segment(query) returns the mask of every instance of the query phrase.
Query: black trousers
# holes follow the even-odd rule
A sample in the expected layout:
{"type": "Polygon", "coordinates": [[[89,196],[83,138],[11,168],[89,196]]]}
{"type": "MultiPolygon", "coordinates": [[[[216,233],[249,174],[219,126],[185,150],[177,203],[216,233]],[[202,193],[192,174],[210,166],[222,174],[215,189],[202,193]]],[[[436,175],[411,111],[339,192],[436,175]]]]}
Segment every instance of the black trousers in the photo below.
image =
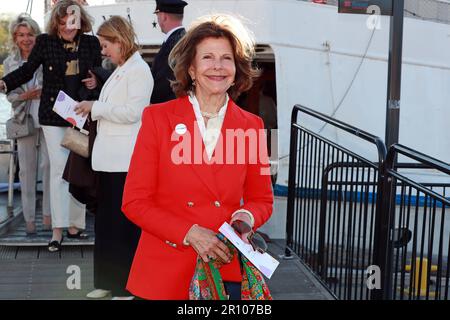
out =
{"type": "Polygon", "coordinates": [[[228,282],[224,281],[224,287],[226,292],[229,296],[229,299],[232,300],[241,300],[241,283],[239,282],[228,282]]]}
{"type": "Polygon", "coordinates": [[[99,182],[98,205],[97,211],[95,217],[95,236],[94,259],[94,284],[95,288],[100,289],[111,290],[113,296],[126,296],[131,294],[125,289],[130,269],[140,236],[140,229],[125,217],[121,210],[123,190],[126,177],[126,173],[119,173],[99,172],[99,182]]]}

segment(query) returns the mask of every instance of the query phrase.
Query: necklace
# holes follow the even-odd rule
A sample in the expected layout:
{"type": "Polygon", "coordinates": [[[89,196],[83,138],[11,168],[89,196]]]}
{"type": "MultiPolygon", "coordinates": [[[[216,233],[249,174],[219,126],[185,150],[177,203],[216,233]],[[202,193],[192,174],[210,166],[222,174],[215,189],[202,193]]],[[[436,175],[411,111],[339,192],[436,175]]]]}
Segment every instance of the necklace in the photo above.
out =
{"type": "Polygon", "coordinates": [[[202,116],[209,119],[214,118],[218,116],[218,113],[210,113],[205,111],[201,111],[202,116]]]}

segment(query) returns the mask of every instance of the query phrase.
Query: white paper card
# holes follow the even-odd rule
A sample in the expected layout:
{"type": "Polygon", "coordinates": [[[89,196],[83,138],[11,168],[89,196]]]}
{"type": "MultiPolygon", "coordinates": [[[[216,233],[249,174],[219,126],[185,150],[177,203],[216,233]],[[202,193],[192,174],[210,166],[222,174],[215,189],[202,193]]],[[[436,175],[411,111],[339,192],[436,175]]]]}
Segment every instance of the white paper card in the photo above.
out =
{"type": "Polygon", "coordinates": [[[87,118],[87,116],[82,117],[82,114],[77,115],[74,110],[74,107],[79,103],[71,98],[71,97],[61,90],[60,90],[53,108],[54,113],[55,112],[67,121],[80,129],[82,129],[87,118]]]}
{"type": "Polygon", "coordinates": [[[267,253],[263,254],[257,251],[253,250],[252,246],[246,243],[237,235],[232,227],[226,222],[218,229],[246,258],[253,263],[254,266],[263,273],[266,277],[270,279],[273,273],[278,266],[279,262],[267,253]]]}

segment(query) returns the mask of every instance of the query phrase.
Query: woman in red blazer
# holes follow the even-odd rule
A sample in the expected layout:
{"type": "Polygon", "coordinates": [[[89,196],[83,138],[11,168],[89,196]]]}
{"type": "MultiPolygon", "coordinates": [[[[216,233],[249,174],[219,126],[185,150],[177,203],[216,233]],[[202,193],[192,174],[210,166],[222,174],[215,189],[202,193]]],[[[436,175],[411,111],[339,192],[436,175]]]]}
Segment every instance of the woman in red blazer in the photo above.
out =
{"type": "Polygon", "coordinates": [[[175,47],[169,57],[176,79],[172,86],[178,98],[165,103],[152,105],[144,110],[141,127],[134,150],[125,186],[122,210],[128,218],[143,230],[129,276],[127,289],[135,295],[147,299],[189,299],[189,285],[195,270],[197,255],[207,262],[211,259],[220,259],[229,262],[219,269],[228,294],[239,296],[241,274],[239,262],[235,256],[232,260],[228,247],[215,237],[221,225],[225,222],[231,223],[235,220],[243,220],[257,229],[268,220],[272,212],[273,199],[263,124],[260,118],[239,108],[233,101],[240,93],[249,89],[258,73],[251,65],[254,49],[252,39],[239,20],[229,16],[221,15],[200,18],[175,47]]]}

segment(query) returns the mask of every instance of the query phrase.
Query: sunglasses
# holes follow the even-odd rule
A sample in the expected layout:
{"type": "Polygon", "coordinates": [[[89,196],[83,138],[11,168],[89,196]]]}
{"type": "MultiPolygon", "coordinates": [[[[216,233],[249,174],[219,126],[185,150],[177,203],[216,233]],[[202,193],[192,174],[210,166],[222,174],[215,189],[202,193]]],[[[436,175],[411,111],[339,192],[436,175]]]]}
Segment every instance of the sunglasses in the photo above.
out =
{"type": "Polygon", "coordinates": [[[18,16],[16,22],[19,23],[25,22],[29,20],[27,19],[29,19],[32,17],[27,14],[22,14],[18,16]]]}
{"type": "Polygon", "coordinates": [[[249,233],[247,237],[247,239],[251,245],[254,250],[260,252],[260,253],[264,253],[267,251],[268,247],[266,242],[262,236],[258,233],[257,232],[253,232],[251,226],[247,223],[245,221],[239,220],[235,220],[231,225],[234,230],[241,235],[247,233],[249,233]]]}

